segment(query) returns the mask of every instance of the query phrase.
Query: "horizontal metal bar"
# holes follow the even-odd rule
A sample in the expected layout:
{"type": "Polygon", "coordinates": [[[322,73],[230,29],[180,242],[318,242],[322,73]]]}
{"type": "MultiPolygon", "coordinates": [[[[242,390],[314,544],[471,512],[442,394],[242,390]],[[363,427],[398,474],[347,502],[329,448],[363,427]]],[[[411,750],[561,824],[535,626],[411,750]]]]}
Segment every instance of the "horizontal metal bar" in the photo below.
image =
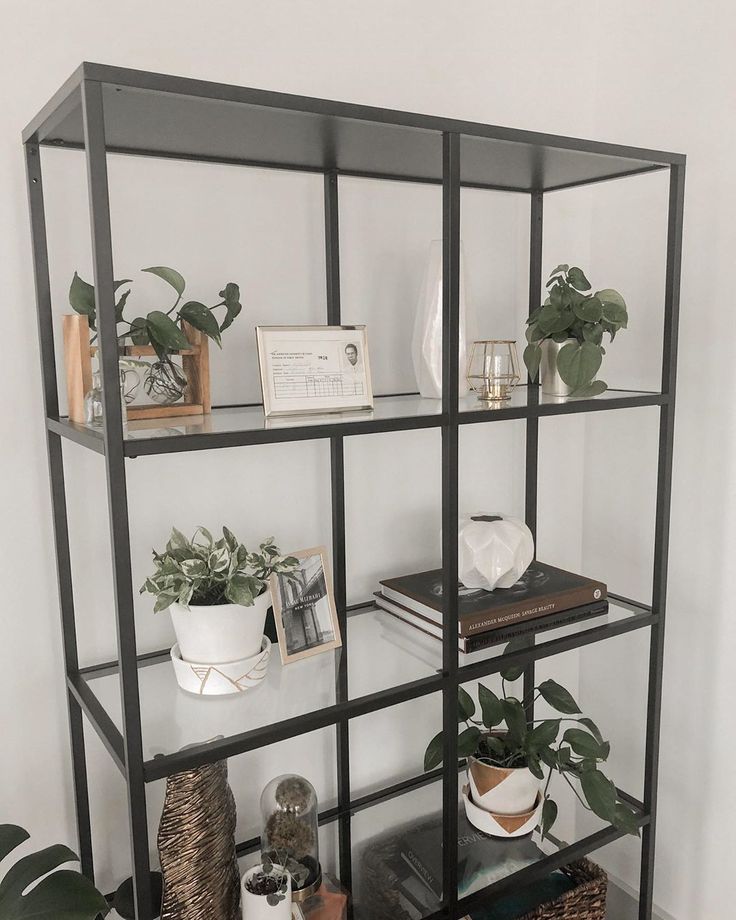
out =
{"type": "Polygon", "coordinates": [[[293,427],[254,429],[243,431],[207,432],[155,438],[129,439],[125,441],[125,456],[133,457],[199,450],[207,450],[261,444],[292,442],[328,438],[334,436],[344,436],[435,428],[439,428],[446,420],[443,413],[430,415],[381,419],[369,418],[362,420],[325,422],[293,427]]]}
{"type": "Polygon", "coordinates": [[[635,395],[628,395],[603,399],[599,398],[583,398],[569,399],[555,403],[543,403],[518,406],[501,406],[497,408],[480,408],[459,412],[459,424],[473,424],[514,419],[526,419],[565,414],[570,414],[647,406],[660,406],[668,403],[668,396],[664,394],[642,392],[635,395]]]}
{"type": "MultiPolygon", "coordinates": [[[[513,890],[518,890],[544,878],[557,869],[576,861],[626,835],[626,832],[612,826],[608,826],[541,859],[537,862],[507,876],[478,891],[459,900],[458,905],[458,917],[496,900],[513,890]]],[[[637,823],[640,828],[648,825],[649,817],[641,813],[637,818],[637,823]]]]}
{"type": "Polygon", "coordinates": [[[544,189],[545,193],[562,191],[574,188],[605,182],[628,178],[665,170],[669,170],[669,165],[651,165],[637,169],[633,169],[623,173],[616,173],[586,180],[579,180],[548,187],[544,189]]]}
{"type": "Polygon", "coordinates": [[[385,690],[316,710],[282,721],[167,755],[162,755],[145,762],[144,767],[146,781],[150,782],[179,772],[262,747],[333,725],[342,718],[354,718],[397,705],[441,690],[446,678],[438,674],[385,690]]]}
{"type": "Polygon", "coordinates": [[[68,689],[72,697],[77,703],[88,718],[121,773],[126,777],[124,746],[123,736],[85,680],[78,674],[68,674],[66,680],[68,689]]]}
{"type": "MultiPolygon", "coordinates": [[[[119,671],[119,661],[116,659],[84,667],[79,669],[79,674],[86,679],[95,679],[108,676],[119,671]]],[[[146,667],[164,662],[170,660],[170,648],[166,648],[146,653],[139,654],[137,657],[138,663],[138,668],[146,667]]]]}
{"type": "Polygon", "coordinates": [[[46,422],[47,429],[54,434],[73,441],[104,456],[105,450],[104,442],[101,432],[97,433],[93,429],[78,425],[66,418],[53,418],[47,417],[46,422]]]}
{"type": "Polygon", "coordinates": [[[460,667],[458,677],[460,683],[485,677],[513,665],[522,665],[556,655],[610,638],[622,635],[635,630],[651,626],[658,622],[658,616],[652,612],[631,617],[612,623],[606,624],[567,636],[534,645],[524,649],[460,667]]]}

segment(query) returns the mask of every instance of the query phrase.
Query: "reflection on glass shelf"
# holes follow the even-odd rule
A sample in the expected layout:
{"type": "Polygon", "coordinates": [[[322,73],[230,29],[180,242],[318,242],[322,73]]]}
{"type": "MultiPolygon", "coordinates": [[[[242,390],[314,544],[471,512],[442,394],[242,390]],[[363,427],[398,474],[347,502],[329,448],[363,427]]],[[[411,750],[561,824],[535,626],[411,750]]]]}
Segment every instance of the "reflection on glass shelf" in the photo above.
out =
{"type": "Polygon", "coordinates": [[[538,405],[541,414],[553,414],[557,412],[584,411],[597,408],[604,409],[620,403],[636,404],[656,404],[662,399],[661,394],[650,391],[608,389],[604,393],[592,398],[550,396],[542,393],[541,388],[524,385],[515,387],[508,399],[490,404],[481,400],[475,395],[469,395],[459,399],[459,409],[462,421],[463,414],[483,412],[490,416],[496,413],[513,417],[515,413],[523,413],[526,409],[538,405]]]}
{"type": "Polygon", "coordinates": [[[130,441],[154,438],[164,438],[183,435],[218,434],[237,431],[242,433],[333,425],[337,426],[364,423],[384,423],[394,420],[407,420],[425,417],[432,418],[441,414],[441,401],[422,398],[418,396],[393,396],[375,399],[373,410],[368,410],[296,415],[266,418],[261,406],[239,407],[214,409],[210,415],[175,417],[166,420],[158,419],[130,422],[127,429],[126,439],[130,441]]]}
{"type": "MultiPolygon", "coordinates": [[[[139,668],[139,680],[144,756],[147,760],[160,753],[173,753],[188,745],[205,742],[220,735],[228,737],[322,709],[336,704],[335,681],[335,656],[341,654],[340,650],[319,654],[281,666],[278,649],[274,648],[266,677],[258,687],[235,696],[205,697],[190,694],[179,689],[170,660],[157,661],[139,668]]],[[[439,659],[426,660],[422,655],[408,656],[384,629],[383,617],[374,609],[352,617],[348,619],[348,661],[350,697],[355,698],[433,675],[439,666],[439,659]]],[[[116,672],[99,677],[90,676],[90,687],[118,728],[122,731],[119,677],[116,672]]]]}

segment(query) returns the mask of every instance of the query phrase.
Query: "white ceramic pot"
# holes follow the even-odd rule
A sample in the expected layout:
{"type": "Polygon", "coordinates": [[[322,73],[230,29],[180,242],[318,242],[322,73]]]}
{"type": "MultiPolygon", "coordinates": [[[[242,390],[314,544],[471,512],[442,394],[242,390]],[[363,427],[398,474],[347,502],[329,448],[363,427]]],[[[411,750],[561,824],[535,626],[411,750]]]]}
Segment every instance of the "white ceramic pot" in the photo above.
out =
{"type": "Polygon", "coordinates": [[[247,880],[261,870],[261,865],[256,865],[244,873],[241,882],[241,908],[243,920],[291,920],[292,910],[291,878],[287,875],[287,891],[284,898],[275,905],[269,904],[265,896],[256,895],[247,890],[246,885],[247,880]]]}
{"type": "Polygon", "coordinates": [[[528,768],[503,768],[490,765],[471,757],[469,758],[467,775],[473,803],[485,811],[498,815],[516,815],[529,812],[533,809],[543,782],[534,776],[528,768]]]}
{"type": "Polygon", "coordinates": [[[266,613],[272,601],[269,589],[257,597],[252,607],[233,604],[226,604],[214,606],[193,606],[185,607],[177,603],[171,605],[170,610],[181,658],[185,661],[203,664],[222,664],[248,658],[258,654],[261,649],[266,613]]]}
{"type": "Polygon", "coordinates": [[[543,804],[543,798],[542,793],[538,791],[536,800],[532,808],[520,814],[495,814],[478,807],[472,800],[469,786],[465,785],[462,790],[465,811],[469,822],[483,832],[492,836],[506,839],[524,836],[533,832],[540,820],[543,804]]]}

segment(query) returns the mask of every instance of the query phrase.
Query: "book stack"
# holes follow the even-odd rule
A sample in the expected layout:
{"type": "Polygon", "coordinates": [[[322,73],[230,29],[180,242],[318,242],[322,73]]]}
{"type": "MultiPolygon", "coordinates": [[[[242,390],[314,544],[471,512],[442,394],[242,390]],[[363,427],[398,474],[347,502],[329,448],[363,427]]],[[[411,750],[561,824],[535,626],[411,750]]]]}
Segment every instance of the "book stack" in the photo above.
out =
{"type": "MultiPolygon", "coordinates": [[[[492,592],[479,589],[458,588],[458,650],[463,653],[471,653],[516,636],[539,629],[539,618],[544,618],[544,628],[552,628],[605,614],[608,609],[606,584],[534,560],[517,584],[509,588],[498,588],[492,592]]],[[[394,617],[440,641],[443,635],[442,569],[437,569],[380,581],[380,591],[376,592],[376,604],[394,617]]]]}

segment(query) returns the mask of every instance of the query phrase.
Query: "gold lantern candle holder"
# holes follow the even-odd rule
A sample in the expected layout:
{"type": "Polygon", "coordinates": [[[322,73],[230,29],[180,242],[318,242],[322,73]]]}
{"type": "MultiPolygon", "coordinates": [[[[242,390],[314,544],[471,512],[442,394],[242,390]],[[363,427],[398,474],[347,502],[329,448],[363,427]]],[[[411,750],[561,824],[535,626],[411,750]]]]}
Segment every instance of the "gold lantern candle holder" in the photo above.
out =
{"type": "Polygon", "coordinates": [[[491,404],[500,403],[510,398],[511,393],[520,380],[519,363],[515,340],[480,340],[473,342],[467,368],[466,378],[470,388],[478,395],[479,400],[491,404]]]}

